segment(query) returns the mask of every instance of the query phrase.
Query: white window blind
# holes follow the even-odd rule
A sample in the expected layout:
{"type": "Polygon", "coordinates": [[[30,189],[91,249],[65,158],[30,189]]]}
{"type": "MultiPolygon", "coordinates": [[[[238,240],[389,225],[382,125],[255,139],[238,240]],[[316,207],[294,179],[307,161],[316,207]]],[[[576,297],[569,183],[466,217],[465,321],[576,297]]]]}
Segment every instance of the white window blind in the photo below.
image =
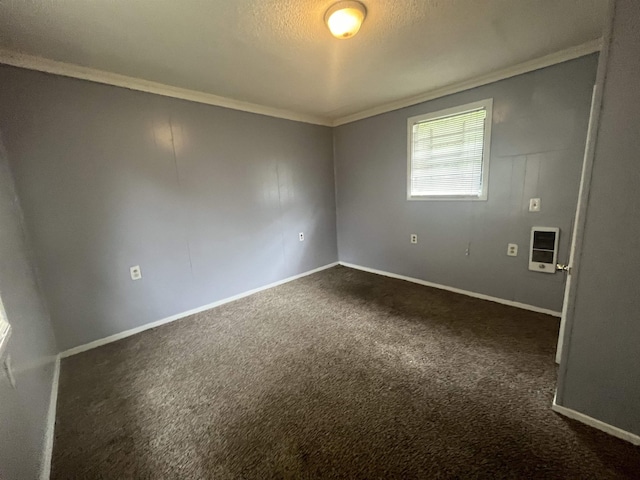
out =
{"type": "Polygon", "coordinates": [[[433,114],[422,117],[414,117],[410,123],[410,164],[409,193],[410,197],[433,197],[486,198],[486,149],[488,145],[487,130],[487,119],[490,123],[490,113],[491,103],[480,102],[470,109],[470,105],[460,107],[457,111],[447,110],[445,115],[433,114]]]}
{"type": "Polygon", "coordinates": [[[0,359],[2,359],[2,355],[6,347],[10,332],[10,325],[7,319],[3,304],[0,298],[0,359]]]}

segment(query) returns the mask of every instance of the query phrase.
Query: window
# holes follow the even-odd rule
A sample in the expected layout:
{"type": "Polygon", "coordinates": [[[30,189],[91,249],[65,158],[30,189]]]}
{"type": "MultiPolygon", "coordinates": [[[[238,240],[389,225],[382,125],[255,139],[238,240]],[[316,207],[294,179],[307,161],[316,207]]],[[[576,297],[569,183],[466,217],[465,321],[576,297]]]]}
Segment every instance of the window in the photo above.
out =
{"type": "Polygon", "coordinates": [[[490,99],[424,115],[408,118],[408,200],[486,200],[487,196],[492,105],[494,100],[490,99]]]}
{"type": "Polygon", "coordinates": [[[9,338],[11,330],[10,324],[8,322],[4,308],[4,307],[0,298],[0,360],[1,360],[9,338]]]}

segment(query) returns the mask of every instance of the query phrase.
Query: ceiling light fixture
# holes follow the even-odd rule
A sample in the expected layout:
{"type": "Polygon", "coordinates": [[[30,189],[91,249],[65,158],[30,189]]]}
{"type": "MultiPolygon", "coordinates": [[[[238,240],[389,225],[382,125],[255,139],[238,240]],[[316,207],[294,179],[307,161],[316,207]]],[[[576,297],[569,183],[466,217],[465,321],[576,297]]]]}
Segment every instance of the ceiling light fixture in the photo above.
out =
{"type": "Polygon", "coordinates": [[[358,32],[365,18],[367,12],[365,6],[361,3],[357,1],[340,1],[329,8],[325,15],[325,21],[333,36],[340,39],[346,39],[355,36],[358,32]]]}

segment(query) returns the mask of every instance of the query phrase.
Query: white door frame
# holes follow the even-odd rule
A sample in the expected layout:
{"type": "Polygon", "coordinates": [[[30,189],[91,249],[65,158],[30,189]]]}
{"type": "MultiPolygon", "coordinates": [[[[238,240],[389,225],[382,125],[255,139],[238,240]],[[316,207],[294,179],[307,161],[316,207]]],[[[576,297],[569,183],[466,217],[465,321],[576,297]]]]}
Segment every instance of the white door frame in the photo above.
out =
{"type": "Polygon", "coordinates": [[[607,68],[615,8],[615,0],[609,0],[609,8],[604,29],[597,70],[596,81],[593,89],[590,115],[578,200],[568,263],[569,269],[567,275],[558,342],[556,356],[556,363],[561,363],[565,351],[564,347],[572,329],[578,280],[577,276],[582,249],[587,207],[589,198],[593,166],[598,134],[604,86],[606,78],[607,68]]]}

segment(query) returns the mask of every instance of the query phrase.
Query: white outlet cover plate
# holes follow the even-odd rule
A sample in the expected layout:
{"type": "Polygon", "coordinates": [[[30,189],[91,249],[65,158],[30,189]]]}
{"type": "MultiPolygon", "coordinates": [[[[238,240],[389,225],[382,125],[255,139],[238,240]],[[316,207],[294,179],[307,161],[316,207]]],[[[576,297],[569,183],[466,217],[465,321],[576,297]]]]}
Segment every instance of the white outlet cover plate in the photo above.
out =
{"type": "Polygon", "coordinates": [[[299,241],[302,241],[300,242],[304,241],[304,234],[305,233],[301,232],[299,234],[299,241]]]}
{"type": "Polygon", "coordinates": [[[532,212],[539,212],[541,208],[541,199],[539,198],[531,198],[530,200],[529,207],[529,211],[532,212]]]}
{"type": "Polygon", "coordinates": [[[508,248],[507,253],[508,256],[517,256],[518,252],[518,245],[516,244],[508,244],[508,248]]]}
{"type": "Polygon", "coordinates": [[[131,267],[130,268],[130,275],[132,280],[138,280],[142,278],[140,266],[133,266],[131,267]]]}
{"type": "Polygon", "coordinates": [[[410,240],[412,244],[417,244],[418,242],[418,238],[417,234],[411,234],[410,239],[410,240]]]}

